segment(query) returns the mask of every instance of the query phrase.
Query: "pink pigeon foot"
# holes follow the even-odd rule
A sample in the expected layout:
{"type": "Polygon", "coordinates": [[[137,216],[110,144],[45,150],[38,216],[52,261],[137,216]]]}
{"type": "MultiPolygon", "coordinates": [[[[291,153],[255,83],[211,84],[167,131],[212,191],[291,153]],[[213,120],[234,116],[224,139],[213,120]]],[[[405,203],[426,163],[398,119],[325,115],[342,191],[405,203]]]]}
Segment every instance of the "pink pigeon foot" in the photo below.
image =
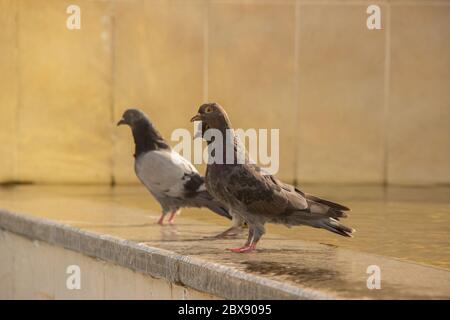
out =
{"type": "Polygon", "coordinates": [[[227,250],[229,250],[236,253],[246,253],[254,251],[256,248],[256,244],[253,244],[239,248],[232,248],[227,250]]]}
{"type": "Polygon", "coordinates": [[[177,211],[175,211],[171,213],[168,221],[170,223],[168,224],[173,224],[174,222],[175,216],[177,211]]]}
{"type": "Polygon", "coordinates": [[[162,214],[159,219],[157,223],[157,224],[162,225],[164,224],[164,214],[162,214]]]}

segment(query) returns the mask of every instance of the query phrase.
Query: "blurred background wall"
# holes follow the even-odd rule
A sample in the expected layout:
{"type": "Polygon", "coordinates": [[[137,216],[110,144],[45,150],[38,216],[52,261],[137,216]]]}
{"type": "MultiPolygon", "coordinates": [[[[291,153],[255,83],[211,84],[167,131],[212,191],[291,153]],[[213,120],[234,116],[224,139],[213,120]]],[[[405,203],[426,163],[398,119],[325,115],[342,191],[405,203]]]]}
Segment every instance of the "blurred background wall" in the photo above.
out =
{"type": "Polygon", "coordinates": [[[134,183],[132,138],[128,129],[114,127],[126,107],[143,108],[168,140],[174,128],[192,128],[189,120],[203,101],[217,101],[226,108],[236,128],[280,128],[281,162],[279,176],[287,181],[303,183],[450,184],[450,1],[381,1],[209,0],[126,0],[120,1],[70,0],[0,0],[0,182],[14,181],[44,183],[134,183]],[[368,4],[378,4],[382,11],[382,30],[367,30],[368,4]],[[67,6],[75,4],[81,7],[81,30],[66,29],[67,6]]]}

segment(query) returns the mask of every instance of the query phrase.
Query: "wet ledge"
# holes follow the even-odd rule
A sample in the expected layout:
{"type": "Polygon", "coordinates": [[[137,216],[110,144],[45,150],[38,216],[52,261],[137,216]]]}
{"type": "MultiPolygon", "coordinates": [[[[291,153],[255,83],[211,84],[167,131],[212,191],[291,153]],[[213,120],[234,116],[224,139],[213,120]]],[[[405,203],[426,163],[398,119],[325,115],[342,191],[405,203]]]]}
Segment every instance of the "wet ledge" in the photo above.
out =
{"type": "Polygon", "coordinates": [[[445,269],[436,268],[328,246],[296,241],[283,241],[283,249],[278,251],[280,239],[272,239],[265,242],[265,249],[258,253],[242,255],[230,253],[223,253],[223,243],[212,241],[168,241],[164,243],[152,242],[140,243],[90,231],[42,218],[0,210],[0,228],[33,240],[38,240],[112,263],[155,278],[164,279],[174,284],[197,290],[218,297],[229,299],[328,299],[353,298],[450,298],[450,272],[445,269]],[[381,290],[368,290],[366,283],[368,275],[366,271],[369,265],[378,265],[381,270],[381,290]]]}
{"type": "Polygon", "coordinates": [[[0,228],[33,240],[39,240],[93,257],[107,261],[156,278],[163,278],[175,284],[195,289],[216,296],[231,299],[325,299],[333,298],[333,296],[309,289],[296,287],[238,271],[232,268],[175,253],[170,251],[149,246],[107,235],[102,235],[45,219],[0,210],[0,228]]]}

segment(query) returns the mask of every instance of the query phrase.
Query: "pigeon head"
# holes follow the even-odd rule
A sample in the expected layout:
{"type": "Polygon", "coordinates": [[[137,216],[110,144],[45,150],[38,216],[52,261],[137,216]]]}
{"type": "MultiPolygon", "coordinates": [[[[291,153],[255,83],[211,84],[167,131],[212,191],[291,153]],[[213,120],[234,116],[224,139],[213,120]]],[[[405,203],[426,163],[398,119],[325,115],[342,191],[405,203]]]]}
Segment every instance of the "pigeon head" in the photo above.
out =
{"type": "Polygon", "coordinates": [[[193,118],[192,116],[191,122],[198,121],[202,121],[202,135],[209,129],[217,129],[223,131],[227,129],[231,129],[231,123],[224,109],[219,104],[215,103],[207,103],[200,106],[197,114],[193,118]]]}
{"type": "Polygon", "coordinates": [[[124,125],[128,125],[132,130],[133,135],[135,143],[135,155],[136,157],[143,153],[150,151],[161,149],[171,149],[164,140],[160,133],[158,132],[148,118],[145,113],[140,110],[136,109],[129,109],[124,112],[122,117],[117,124],[117,126],[124,125]]]}
{"type": "Polygon", "coordinates": [[[124,125],[128,125],[132,128],[135,127],[141,123],[145,122],[149,122],[148,118],[147,117],[141,110],[137,109],[128,109],[123,113],[122,117],[117,124],[117,126],[124,125]]]}

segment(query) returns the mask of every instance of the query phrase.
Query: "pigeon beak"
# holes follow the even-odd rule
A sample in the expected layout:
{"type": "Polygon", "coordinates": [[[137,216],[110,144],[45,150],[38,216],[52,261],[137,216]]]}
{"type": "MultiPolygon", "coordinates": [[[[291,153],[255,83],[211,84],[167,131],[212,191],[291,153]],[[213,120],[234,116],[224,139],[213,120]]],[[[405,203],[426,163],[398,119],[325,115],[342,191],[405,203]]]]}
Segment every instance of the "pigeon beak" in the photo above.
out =
{"type": "Polygon", "coordinates": [[[118,126],[122,125],[127,124],[123,118],[117,123],[117,127],[118,126]]]}
{"type": "Polygon", "coordinates": [[[190,122],[198,121],[202,121],[202,117],[199,113],[195,115],[195,116],[190,119],[190,122]]]}

